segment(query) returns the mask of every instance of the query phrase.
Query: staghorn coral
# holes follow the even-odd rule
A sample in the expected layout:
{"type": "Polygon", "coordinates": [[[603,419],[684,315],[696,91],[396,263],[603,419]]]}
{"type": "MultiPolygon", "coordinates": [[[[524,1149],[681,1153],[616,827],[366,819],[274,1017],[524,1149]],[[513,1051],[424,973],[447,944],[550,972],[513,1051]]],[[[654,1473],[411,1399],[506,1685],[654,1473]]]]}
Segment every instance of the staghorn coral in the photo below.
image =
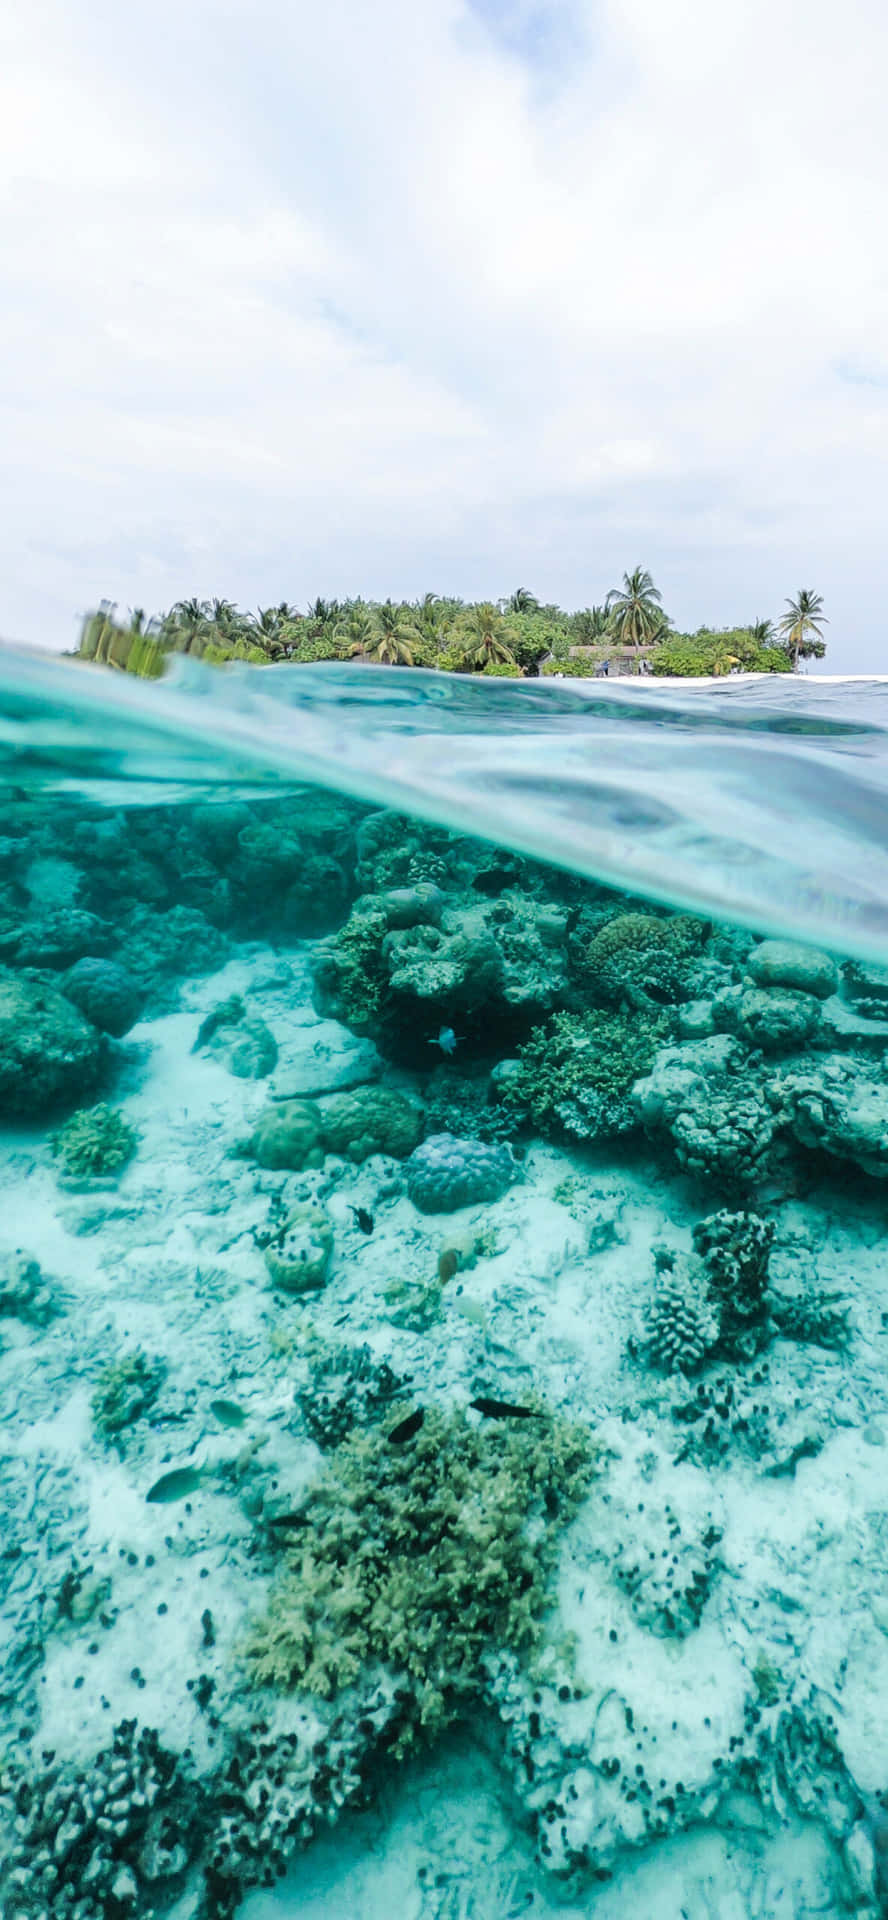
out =
{"type": "Polygon", "coordinates": [[[393,1751],[402,1753],[420,1731],[430,1734],[448,1723],[483,1682],[482,1664],[487,1651],[503,1646],[528,1654],[539,1642],[559,1530],[577,1509],[593,1477],[594,1449],[588,1430],[543,1417],[534,1421],[477,1427],[464,1416],[427,1409],[424,1424],[406,1446],[391,1445],[384,1432],[356,1431],[336,1450],[304,1509],[304,1519],[267,1613],[254,1627],[245,1653],[255,1684],[331,1697],[376,1665],[395,1670],[402,1689],[402,1724],[393,1751]]]}
{"type": "Polygon", "coordinates": [[[102,1103],[91,1109],[81,1109],[74,1113],[51,1138],[52,1153],[61,1162],[63,1175],[76,1179],[112,1176],[121,1171],[136,1152],[140,1137],[138,1131],[126,1121],[120,1112],[102,1103]]]}
{"type": "Polygon", "coordinates": [[[631,1095],[634,1084],[652,1068],[656,1054],[670,1033],[669,1019],[663,1015],[624,1014],[594,1009],[583,1014],[557,1013],[546,1026],[535,1030],[520,1051],[520,1071],[511,1072],[500,1097],[507,1112],[528,1116],[546,1135],[589,1140],[613,1138],[631,1132],[639,1123],[631,1095]]]}

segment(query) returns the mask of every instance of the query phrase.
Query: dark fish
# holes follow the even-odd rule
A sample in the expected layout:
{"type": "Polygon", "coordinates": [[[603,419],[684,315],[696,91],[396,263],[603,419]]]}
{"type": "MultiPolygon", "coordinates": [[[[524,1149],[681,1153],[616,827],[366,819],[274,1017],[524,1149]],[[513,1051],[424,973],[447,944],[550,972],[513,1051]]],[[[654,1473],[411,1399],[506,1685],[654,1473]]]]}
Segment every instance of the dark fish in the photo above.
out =
{"type": "Polygon", "coordinates": [[[171,1503],[183,1498],[197,1489],[203,1477],[202,1470],[195,1467],[186,1467],[170,1471],[153,1484],[146,1496],[146,1502],[161,1504],[171,1503]]]}
{"type": "Polygon", "coordinates": [[[229,1428],[240,1428],[245,1424],[247,1415],[235,1402],[222,1398],[213,1400],[210,1404],[210,1410],[222,1426],[229,1428]]]}
{"type": "Polygon", "coordinates": [[[514,1417],[519,1418],[544,1418],[542,1414],[531,1408],[483,1396],[481,1396],[470,1401],[470,1406],[487,1417],[496,1418],[514,1417]]]}
{"type": "Polygon", "coordinates": [[[419,1408],[402,1420],[387,1436],[388,1444],[402,1445],[414,1437],[419,1431],[424,1421],[425,1413],[423,1408],[419,1408]]]}
{"type": "Polygon", "coordinates": [[[369,1235],[374,1231],[374,1218],[365,1208],[351,1206],[351,1210],[357,1226],[364,1234],[369,1235]]]}
{"type": "Polygon", "coordinates": [[[458,1272],[460,1265],[459,1253],[453,1248],[447,1248],[441,1252],[438,1262],[438,1280],[445,1285],[458,1272]]]}

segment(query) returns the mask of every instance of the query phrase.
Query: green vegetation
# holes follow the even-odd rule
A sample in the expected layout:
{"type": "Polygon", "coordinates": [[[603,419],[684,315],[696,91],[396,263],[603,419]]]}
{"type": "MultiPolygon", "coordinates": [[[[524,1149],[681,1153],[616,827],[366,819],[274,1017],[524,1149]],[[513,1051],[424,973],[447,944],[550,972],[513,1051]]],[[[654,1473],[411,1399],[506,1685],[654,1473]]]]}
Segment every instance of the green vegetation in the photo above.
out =
{"type": "Polygon", "coordinates": [[[800,658],[823,657],[826,645],[821,632],[822,625],[828,624],[822,611],[822,596],[808,589],[803,589],[798,592],[796,599],[787,601],[788,611],[778,622],[778,628],[790,653],[792,668],[796,670],[800,658]]]}
{"type": "Polygon", "coordinates": [[[596,1452],[588,1429],[548,1418],[540,1405],[537,1419],[471,1426],[465,1416],[428,1409],[420,1429],[402,1445],[389,1441],[407,1407],[392,1407],[385,1429],[354,1431],[331,1455],[326,1472],[310,1492],[286,1570],[245,1650],[257,1685],[333,1697],[379,1662],[395,1673],[401,1690],[401,1720],[393,1751],[400,1756],[419,1734],[431,1735],[447,1724],[482,1686],[484,1655],[504,1646],[526,1656],[540,1644],[560,1529],[576,1512],[591,1482],[596,1452]]]}
{"type": "Polygon", "coordinates": [[[91,1109],[81,1109],[75,1112],[51,1139],[52,1152],[62,1163],[62,1173],[77,1178],[115,1175],[126,1165],[136,1151],[140,1136],[119,1112],[102,1103],[91,1109]]]}
{"type": "Polygon", "coordinates": [[[77,652],[80,658],[143,676],[157,677],[170,653],[187,654],[215,665],[237,660],[260,664],[361,660],[387,666],[436,668],[458,673],[594,675],[609,655],[612,672],[646,670],[674,676],[724,674],[735,670],[773,672],[796,670],[801,659],[824,656],[822,596],[802,589],[779,622],[758,618],[745,626],[680,633],[662,607],[662,595],[647,570],[636,566],[597,604],[573,612],[542,603],[524,586],[497,602],[470,602],[429,593],[412,602],[316,599],[304,614],[287,602],[243,614],[230,601],[189,599],[146,621],[144,610],[135,608],[124,620],[109,601],[84,618],[77,652]]]}

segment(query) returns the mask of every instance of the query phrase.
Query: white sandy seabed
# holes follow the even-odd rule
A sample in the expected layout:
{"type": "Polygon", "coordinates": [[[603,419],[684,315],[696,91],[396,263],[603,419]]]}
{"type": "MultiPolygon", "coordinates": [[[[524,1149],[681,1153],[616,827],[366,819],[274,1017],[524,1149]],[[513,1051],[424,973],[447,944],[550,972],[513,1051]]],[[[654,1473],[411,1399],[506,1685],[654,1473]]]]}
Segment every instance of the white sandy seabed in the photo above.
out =
{"type": "MultiPolygon", "coordinates": [[[[855,1331],[849,1356],[777,1342],[756,1388],[791,1441],[814,1434],[822,1450],[774,1479],[743,1458],[709,1471],[676,1460],[682,1433],[668,1417],[675,1390],[626,1354],[651,1288],[653,1242],[688,1246],[694,1209],[681,1179],[651,1162],[628,1170],[604,1156],[531,1148],[520,1181],[497,1204],[430,1221],[407,1200],[397,1163],[377,1158],[357,1168],[329,1158],[322,1175],[267,1174],[228,1154],[266,1103],[270,1083],[234,1080],[219,1062],[191,1051],[204,1012],[235,991],[270,1025],[280,1051],[271,1091],[317,1093],[353,1080],[364,1043],[311,1011],[305,952],[245,946],[220,974],[185,988],[181,1010],[133,1029],[115,1101],[142,1132],[140,1151],[112,1190],[71,1192],[61,1186],[43,1135],[9,1135],[0,1153],[0,1254],[22,1247],[59,1290],[65,1310],[44,1329],[2,1323],[3,1478],[25,1538],[44,1541],[58,1579],[72,1563],[111,1585],[105,1618],[58,1628],[31,1680],[42,1747],[87,1766],[122,1716],[136,1717],[205,1768],[218,1760],[220,1738],[194,1703],[194,1675],[209,1674],[223,1694],[248,1621],[264,1600],[242,1504],[211,1478],[186,1504],[146,1506],[146,1489],[171,1467],[225,1462],[255,1442],[255,1462],[298,1496],[322,1464],[293,1402],[305,1330],[362,1343],[412,1377],[417,1398],[459,1407],[480,1390],[513,1398],[533,1388],[569,1417],[589,1420],[611,1457],[565,1541],[557,1596],[560,1624],[576,1634],[576,1699],[545,1691],[535,1784],[510,1771],[496,1727],[460,1728],[435,1753],[393,1775],[373,1811],[350,1816],[296,1860],[287,1881],[246,1898],[242,1920],[391,1920],[621,1919],[642,1913],[663,1920],[798,1920],[810,1914],[879,1914],[878,1823],[863,1817],[847,1838],[811,1783],[792,1799],[774,1780],[772,1798],[720,1790],[762,1655],[782,1677],[782,1704],[761,1710],[779,1744],[779,1717],[794,1699],[830,1717],[841,1757],[865,1797],[888,1784],[888,1491],[883,1320],[888,1304],[881,1207],[788,1199],[778,1207],[772,1277],[842,1287],[855,1331]],[[336,1226],[335,1262],[324,1293],[298,1302],[273,1291],[253,1236],[280,1191],[321,1194],[336,1226]],[[162,1405],[180,1410],[178,1424],[142,1428],[121,1458],[93,1435],[89,1401],[100,1366],[135,1347],[166,1357],[170,1371],[162,1405]],[[428,1278],[446,1237],[495,1228],[495,1249],[447,1288],[444,1320],[424,1334],[397,1329],[386,1317],[382,1291],[393,1276],[428,1278]],[[612,1859],[612,1878],[577,1895],[534,1865],[533,1819],[556,1789],[570,1804],[570,1837],[589,1841],[612,1859]],[[699,1823],[640,1850],[641,1818],[601,1781],[604,1757],[662,1789],[693,1796],[699,1823]],[[708,1582],[701,1623],[681,1638],[662,1630],[657,1566],[668,1550],[708,1582]],[[241,1433],[222,1432],[209,1407],[219,1394],[237,1401],[248,1417],[241,1433]],[[372,1236],[357,1229],[354,1206],[373,1212],[372,1236]],[[201,1618],[210,1608],[216,1644],[205,1649],[201,1618]]],[[[45,1571],[26,1553],[1,1598],[0,1634],[23,1633],[45,1571]]]]}

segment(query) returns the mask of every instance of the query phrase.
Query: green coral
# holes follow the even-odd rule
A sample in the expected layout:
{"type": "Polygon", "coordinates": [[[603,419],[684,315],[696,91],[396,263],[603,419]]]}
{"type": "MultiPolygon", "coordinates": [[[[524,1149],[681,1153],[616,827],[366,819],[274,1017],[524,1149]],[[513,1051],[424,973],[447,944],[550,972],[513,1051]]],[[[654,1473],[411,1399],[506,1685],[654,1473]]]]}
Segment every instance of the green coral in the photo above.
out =
{"type": "Polygon", "coordinates": [[[270,1244],[265,1247],[264,1258],[273,1282],[284,1291],[296,1294],[320,1289],[325,1283],[333,1252],[333,1229],[329,1217],[323,1208],[308,1204],[296,1206],[289,1212],[270,1244]]]}
{"type": "Polygon", "coordinates": [[[361,1162],[373,1154],[384,1153],[397,1158],[406,1158],[422,1140],[424,1128],[423,1113],[411,1100],[399,1092],[374,1085],[368,1085],[332,1096],[324,1101],[321,1112],[322,1137],[325,1148],[330,1152],[343,1155],[356,1162],[361,1162]]]}
{"type": "Polygon", "coordinates": [[[399,1410],[383,1430],[353,1432],[336,1451],[311,1496],[285,1572],[245,1649],[253,1680],[260,1685],[333,1697],[378,1662],[393,1670],[401,1689],[401,1723],[394,1751],[402,1753],[419,1732],[432,1733],[447,1724],[482,1684],[484,1654],[504,1646],[528,1656],[539,1646],[560,1529],[578,1509],[592,1479],[595,1451],[588,1429],[547,1418],[539,1407],[537,1419],[476,1427],[464,1416],[429,1409],[419,1432],[404,1445],[388,1441],[399,1410]]]}
{"type": "Polygon", "coordinates": [[[594,996],[611,1005],[672,1005],[692,996],[693,988],[688,961],[698,951],[708,929],[705,923],[687,916],[658,917],[653,914],[633,911],[616,915],[595,934],[586,951],[583,970],[594,996]]]}
{"type": "Polygon", "coordinates": [[[99,1376],[91,1401],[93,1421],[97,1435],[106,1441],[117,1440],[123,1431],[145,1415],[154,1404],[162,1386],[166,1369],[162,1361],[150,1361],[143,1351],[137,1350],[123,1359],[108,1364],[99,1376]]]}
{"type": "Polygon", "coordinates": [[[51,1145],[54,1156],[61,1161],[64,1174],[77,1178],[115,1175],[126,1165],[135,1153],[141,1135],[118,1111],[102,1103],[93,1108],[77,1110],[52,1138],[51,1145]]]}
{"type": "Polygon", "coordinates": [[[595,1009],[582,1014],[556,1013],[545,1026],[535,1029],[519,1052],[521,1071],[509,1079],[504,1105],[511,1111],[528,1116],[541,1131],[554,1136],[585,1140],[614,1138],[632,1131],[639,1123],[630,1096],[634,1083],[649,1071],[656,1053],[670,1035],[670,1020],[664,1015],[625,1014],[595,1009]]]}

